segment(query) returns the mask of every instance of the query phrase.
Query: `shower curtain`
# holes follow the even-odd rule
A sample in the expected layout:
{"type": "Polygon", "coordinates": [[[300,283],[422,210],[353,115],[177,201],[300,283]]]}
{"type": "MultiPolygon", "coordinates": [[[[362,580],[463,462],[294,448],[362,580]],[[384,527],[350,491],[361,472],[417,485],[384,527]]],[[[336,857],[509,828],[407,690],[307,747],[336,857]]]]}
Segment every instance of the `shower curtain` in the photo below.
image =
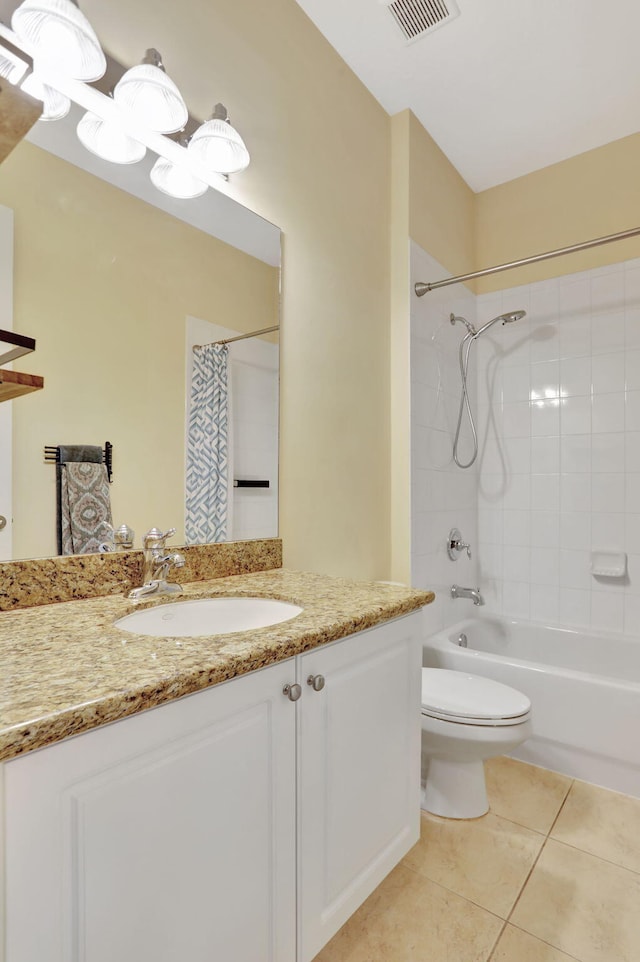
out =
{"type": "Polygon", "coordinates": [[[230,462],[231,455],[230,432],[230,387],[228,345],[213,344],[194,348],[187,446],[186,495],[186,539],[189,544],[227,541],[230,536],[230,499],[232,492],[230,462]]]}

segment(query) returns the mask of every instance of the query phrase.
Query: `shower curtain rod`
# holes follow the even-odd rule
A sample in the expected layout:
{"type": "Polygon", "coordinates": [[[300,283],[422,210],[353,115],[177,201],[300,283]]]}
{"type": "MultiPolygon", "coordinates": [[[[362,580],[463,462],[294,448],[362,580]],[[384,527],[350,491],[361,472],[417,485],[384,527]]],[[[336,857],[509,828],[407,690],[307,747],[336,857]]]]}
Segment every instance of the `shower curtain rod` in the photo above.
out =
{"type": "Polygon", "coordinates": [[[216,341],[206,345],[194,345],[193,350],[206,346],[221,345],[228,344],[233,342],[258,336],[274,332],[279,330],[279,325],[240,335],[227,339],[216,341]]]}
{"type": "Polygon", "coordinates": [[[486,276],[553,258],[634,237],[640,234],[640,226],[614,234],[609,235],[574,245],[525,258],[489,268],[429,283],[419,282],[415,283],[415,293],[419,298],[428,292],[439,288],[486,276]]]}

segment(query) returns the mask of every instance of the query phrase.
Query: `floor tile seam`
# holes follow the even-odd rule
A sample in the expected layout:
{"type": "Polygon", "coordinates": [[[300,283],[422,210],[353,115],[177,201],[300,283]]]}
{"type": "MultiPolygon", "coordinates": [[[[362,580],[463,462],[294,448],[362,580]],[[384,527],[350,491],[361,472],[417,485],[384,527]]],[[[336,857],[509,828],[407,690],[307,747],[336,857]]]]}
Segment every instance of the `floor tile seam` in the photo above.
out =
{"type": "Polygon", "coordinates": [[[502,923],[506,923],[506,919],[470,898],[439,882],[419,871],[407,865],[402,865],[406,870],[418,876],[421,880],[426,881],[445,892],[451,894],[486,913],[502,923]]]}
{"type": "Polygon", "coordinates": [[[539,861],[548,841],[548,836],[542,844],[524,881],[517,894],[507,918],[507,922],[510,922],[514,912],[539,861]]]}
{"type": "Polygon", "coordinates": [[[490,813],[499,819],[510,823],[540,836],[545,840],[548,836],[548,832],[539,830],[540,829],[535,829],[530,826],[518,821],[514,818],[510,818],[507,816],[501,814],[490,808],[490,813]]]}
{"type": "MultiPolygon", "coordinates": [[[[488,811],[481,816],[473,819],[462,819],[457,821],[467,822],[481,822],[489,815],[500,822],[506,822],[519,828],[536,835],[546,840],[549,832],[533,828],[523,822],[518,821],[514,818],[501,814],[490,807],[488,811]]],[[[445,824],[457,820],[449,819],[444,819],[445,824]]],[[[423,810],[422,816],[431,814],[423,810]]],[[[432,822],[432,824],[439,825],[441,822],[432,822]]]]}
{"type": "Polygon", "coordinates": [[[640,805],[640,795],[633,795],[623,791],[607,787],[598,783],[586,781],[585,779],[575,778],[572,781],[577,785],[579,785],[596,790],[603,793],[636,802],[640,805]]]}
{"type": "Polygon", "coordinates": [[[551,835],[566,804],[572,789],[576,782],[576,779],[572,779],[567,791],[558,810],[550,828],[547,834],[547,837],[551,837],[551,835]]]}
{"type": "Polygon", "coordinates": [[[623,870],[637,877],[640,877],[640,871],[629,868],[626,866],[585,849],[559,838],[555,837],[549,836],[547,840],[567,847],[582,854],[586,855],[604,863],[623,870]]]}
{"type": "Polygon", "coordinates": [[[507,922],[506,924],[531,937],[555,950],[564,954],[569,959],[574,960],[574,962],[584,962],[580,958],[568,952],[564,949],[533,933],[512,922],[507,922]]]}
{"type": "Polygon", "coordinates": [[[527,769],[532,769],[557,776],[561,779],[566,779],[571,782],[579,780],[568,774],[530,761],[525,761],[510,755],[503,755],[497,757],[505,759],[517,765],[527,769]]]}
{"type": "Polygon", "coordinates": [[[493,962],[495,954],[502,936],[505,931],[508,924],[507,920],[503,920],[503,924],[492,947],[490,952],[487,958],[486,962],[493,962]]]}

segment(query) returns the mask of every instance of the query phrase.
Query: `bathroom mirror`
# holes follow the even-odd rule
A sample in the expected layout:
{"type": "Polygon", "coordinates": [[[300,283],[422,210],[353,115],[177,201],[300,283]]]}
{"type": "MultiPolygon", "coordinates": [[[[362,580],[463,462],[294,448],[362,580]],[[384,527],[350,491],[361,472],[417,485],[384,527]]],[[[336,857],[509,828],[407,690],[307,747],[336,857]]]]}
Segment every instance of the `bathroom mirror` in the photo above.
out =
{"type": "MultiPolygon", "coordinates": [[[[76,108],[65,121],[37,126],[0,166],[0,205],[13,211],[13,318],[8,317],[8,298],[0,296],[0,328],[12,328],[36,339],[36,351],[14,363],[14,369],[44,377],[44,389],[0,405],[0,460],[11,465],[12,507],[0,503],[0,514],[14,521],[0,532],[0,560],[56,555],[56,467],[44,460],[44,447],[65,444],[113,445],[113,481],[109,487],[114,526],[126,523],[136,531],[135,547],[140,547],[142,533],[153,525],[178,528],[173,543],[185,543],[185,492],[186,420],[192,347],[279,325],[280,231],[223,193],[210,190],[201,198],[183,202],[159,193],[147,180],[154,155],[131,167],[112,166],[85,152],[74,136],[80,113],[76,108]]],[[[248,484],[232,489],[229,533],[231,540],[277,536],[278,332],[229,344],[232,398],[230,444],[234,479],[248,484]]],[[[11,278],[6,260],[0,266],[0,289],[5,291],[11,278]]]]}

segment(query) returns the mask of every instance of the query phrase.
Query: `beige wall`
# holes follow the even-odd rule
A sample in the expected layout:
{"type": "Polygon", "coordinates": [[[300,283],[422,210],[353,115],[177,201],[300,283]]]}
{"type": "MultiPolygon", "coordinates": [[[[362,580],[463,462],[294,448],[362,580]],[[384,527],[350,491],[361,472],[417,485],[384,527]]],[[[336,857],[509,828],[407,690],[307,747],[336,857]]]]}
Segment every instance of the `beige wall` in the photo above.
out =
{"type": "Polygon", "coordinates": [[[277,324],[278,271],[25,142],[18,146],[0,168],[0,203],[14,209],[14,328],[37,339],[37,352],[15,366],[45,376],[45,390],[14,401],[14,558],[55,554],[55,472],[41,457],[45,443],[114,443],[114,482],[111,488],[114,522],[131,524],[139,536],[152,525],[176,525],[181,542],[184,509],[185,326],[187,314],[242,331],[277,324]]]}
{"type": "Polygon", "coordinates": [[[407,428],[410,416],[411,391],[410,382],[410,309],[411,305],[409,263],[410,181],[409,173],[411,140],[410,135],[410,113],[406,110],[392,118],[391,125],[392,146],[390,248],[391,268],[391,307],[389,351],[391,384],[390,411],[391,434],[390,441],[391,520],[390,573],[392,580],[407,583],[411,581],[410,562],[410,432],[407,428]]]}
{"type": "Polygon", "coordinates": [[[474,194],[426,131],[409,110],[392,117],[391,238],[392,287],[390,343],[391,378],[391,509],[392,527],[391,550],[391,575],[394,580],[410,582],[411,539],[410,403],[410,318],[414,295],[411,286],[409,255],[409,238],[413,239],[453,274],[473,269],[475,201],[474,194]]]}
{"type": "Polygon", "coordinates": [[[410,186],[410,217],[409,232],[412,239],[453,275],[473,270],[475,263],[474,239],[476,210],[474,193],[413,114],[409,114],[410,152],[409,182],[410,186]]]}
{"type": "MultiPolygon", "coordinates": [[[[640,191],[637,186],[640,167],[640,133],[622,139],[478,194],[476,198],[476,265],[482,268],[585,241],[640,225],[640,191]]],[[[491,276],[478,282],[480,292],[497,290],[612,263],[640,256],[640,237],[547,261],[540,264],[491,276]]]]}
{"type": "Polygon", "coordinates": [[[205,117],[218,99],[225,103],[252,153],[252,167],[232,182],[240,201],[280,226],[284,231],[281,458],[281,523],[286,565],[357,577],[386,577],[389,563],[389,195],[389,118],[292,0],[215,0],[211,2],[146,0],[140,2],[88,0],[82,4],[107,50],[122,62],[136,63],[150,43],[157,47],[195,116],[205,117]]]}

